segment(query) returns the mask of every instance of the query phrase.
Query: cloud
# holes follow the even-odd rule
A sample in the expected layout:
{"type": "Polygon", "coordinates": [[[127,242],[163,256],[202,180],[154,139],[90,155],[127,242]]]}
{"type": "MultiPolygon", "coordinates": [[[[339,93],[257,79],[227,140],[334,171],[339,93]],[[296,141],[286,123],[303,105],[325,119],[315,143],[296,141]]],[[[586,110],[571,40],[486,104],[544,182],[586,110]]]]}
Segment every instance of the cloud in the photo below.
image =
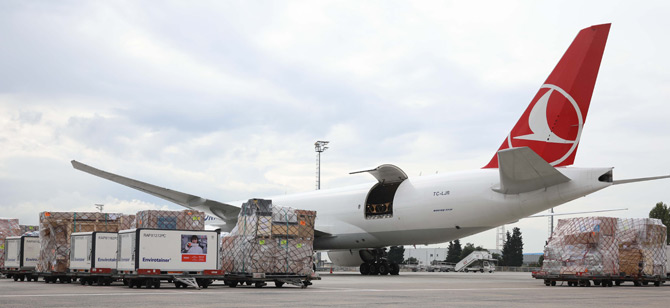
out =
{"type": "MultiPolygon", "coordinates": [[[[550,3],[506,2],[381,1],[343,3],[339,1],[258,3],[230,2],[166,3],[160,6],[148,1],[123,1],[111,3],[38,1],[0,3],[0,69],[0,202],[0,216],[15,216],[33,223],[39,210],[95,210],[93,204],[104,203],[109,211],[179,207],[162,200],[73,170],[68,162],[72,159],[154,184],[221,201],[226,201],[310,191],[315,185],[315,140],[331,140],[331,148],[322,155],[322,188],[375,182],[369,175],[348,175],[353,171],[393,162],[412,176],[480,168],[487,163],[580,28],[608,21],[613,24],[576,162],[578,166],[616,166],[615,177],[636,177],[667,173],[668,130],[669,60],[664,54],[668,47],[663,30],[669,26],[663,15],[670,5],[654,1],[639,5],[599,1],[550,3]]],[[[644,217],[654,203],[669,197],[661,181],[614,187],[559,207],[563,211],[627,207],[631,210],[613,215],[644,217]]],[[[529,251],[541,251],[546,235],[546,219],[520,221],[529,251]]],[[[471,238],[487,248],[494,245],[495,234],[490,231],[471,238]]]]}

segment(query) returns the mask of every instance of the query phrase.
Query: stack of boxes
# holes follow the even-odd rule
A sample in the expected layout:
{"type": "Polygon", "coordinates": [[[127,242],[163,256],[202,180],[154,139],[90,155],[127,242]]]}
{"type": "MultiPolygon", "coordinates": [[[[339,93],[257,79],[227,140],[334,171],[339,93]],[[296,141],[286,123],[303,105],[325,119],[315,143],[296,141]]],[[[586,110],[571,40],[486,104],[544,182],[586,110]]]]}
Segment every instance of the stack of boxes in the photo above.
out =
{"type": "Polygon", "coordinates": [[[4,268],[5,250],[5,238],[12,236],[18,236],[22,234],[19,225],[18,219],[8,219],[0,218],[0,268],[4,268]]]}
{"type": "Polygon", "coordinates": [[[312,271],[313,242],[314,238],[314,224],[317,212],[300,210],[272,205],[271,200],[252,199],[242,205],[242,206],[236,227],[226,236],[222,237],[221,253],[222,257],[222,270],[228,273],[257,273],[280,274],[309,275],[312,271]]]}
{"type": "Polygon", "coordinates": [[[138,211],[135,218],[135,228],[167,229],[176,230],[204,230],[206,216],[204,212],[193,210],[174,211],[152,210],[138,211]]]}
{"type": "Polygon", "coordinates": [[[122,230],[134,229],[135,228],[136,220],[136,215],[129,215],[123,214],[119,219],[119,231],[122,230]]]}
{"type": "Polygon", "coordinates": [[[584,217],[582,218],[560,219],[545,249],[542,271],[552,274],[573,275],[581,273],[597,276],[620,275],[665,275],[665,245],[666,229],[658,219],[622,219],[607,217],[584,217]]]}
{"type": "Polygon", "coordinates": [[[39,226],[27,225],[19,225],[20,231],[21,229],[20,234],[22,235],[31,234],[34,232],[38,232],[39,230],[39,226]]]}
{"type": "Polygon", "coordinates": [[[40,254],[36,269],[39,272],[66,272],[69,267],[70,237],[71,233],[76,232],[91,232],[95,231],[114,232],[119,232],[119,220],[122,214],[91,212],[43,212],[39,214],[40,220],[40,254]]]}
{"type": "Polygon", "coordinates": [[[651,276],[664,275],[665,271],[665,252],[666,228],[658,219],[643,218],[639,219],[619,219],[619,232],[620,270],[623,275],[630,276],[651,276]]]}

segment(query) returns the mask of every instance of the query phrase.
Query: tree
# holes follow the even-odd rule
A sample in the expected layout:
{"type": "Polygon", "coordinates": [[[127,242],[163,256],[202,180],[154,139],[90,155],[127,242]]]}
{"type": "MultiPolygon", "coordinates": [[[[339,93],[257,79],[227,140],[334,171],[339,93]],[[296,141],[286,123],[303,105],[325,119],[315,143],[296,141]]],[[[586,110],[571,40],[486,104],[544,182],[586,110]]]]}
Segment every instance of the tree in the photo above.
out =
{"type": "Polygon", "coordinates": [[[405,264],[418,264],[418,260],[414,257],[409,257],[405,262],[405,264]]]}
{"type": "Polygon", "coordinates": [[[538,263],[540,267],[543,265],[544,257],[544,255],[541,255],[538,260],[538,263]]]}
{"type": "Polygon", "coordinates": [[[667,205],[662,202],[658,202],[652,210],[650,211],[649,216],[651,218],[655,218],[660,219],[662,223],[666,226],[666,231],[667,233],[666,238],[667,244],[670,244],[670,209],[667,205]]]}
{"type": "Polygon", "coordinates": [[[502,253],[503,255],[503,266],[521,266],[523,263],[523,245],[521,233],[519,227],[514,227],[511,236],[508,230],[506,237],[506,241],[503,247],[502,253]]]}
{"type": "Polygon", "coordinates": [[[463,259],[468,256],[468,255],[474,251],[475,251],[475,247],[473,243],[466,243],[466,244],[463,248],[459,257],[459,261],[463,259]]]}
{"type": "Polygon", "coordinates": [[[448,249],[447,256],[445,261],[451,263],[456,263],[460,261],[460,257],[462,249],[461,246],[460,242],[458,239],[454,241],[449,243],[448,249]]]}
{"type": "Polygon", "coordinates": [[[389,262],[397,264],[402,264],[404,261],[404,253],[405,251],[404,246],[391,246],[388,253],[387,258],[389,262]]]}

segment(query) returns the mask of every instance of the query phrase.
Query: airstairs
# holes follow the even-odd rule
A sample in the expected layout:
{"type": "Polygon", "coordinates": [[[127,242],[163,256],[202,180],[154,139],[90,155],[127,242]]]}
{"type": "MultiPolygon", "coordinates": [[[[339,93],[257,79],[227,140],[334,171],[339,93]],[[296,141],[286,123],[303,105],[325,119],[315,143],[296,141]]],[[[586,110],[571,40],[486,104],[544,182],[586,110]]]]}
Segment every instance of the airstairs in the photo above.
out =
{"type": "Polygon", "coordinates": [[[491,260],[491,256],[489,252],[485,251],[473,251],[473,252],[464,258],[456,264],[454,269],[457,273],[463,271],[469,266],[476,262],[481,261],[487,261],[491,260]]]}

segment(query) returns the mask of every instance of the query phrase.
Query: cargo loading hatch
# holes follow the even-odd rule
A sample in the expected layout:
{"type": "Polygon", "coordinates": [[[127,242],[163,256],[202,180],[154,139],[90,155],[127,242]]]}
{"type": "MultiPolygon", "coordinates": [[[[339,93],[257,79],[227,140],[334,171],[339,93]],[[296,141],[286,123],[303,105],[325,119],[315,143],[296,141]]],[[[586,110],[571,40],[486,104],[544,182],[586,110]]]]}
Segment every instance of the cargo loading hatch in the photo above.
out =
{"type": "Polygon", "coordinates": [[[393,204],[395,193],[402,182],[408,178],[406,174],[399,168],[393,165],[385,164],[373,169],[354,172],[349,174],[354,174],[367,172],[374,176],[379,181],[370,190],[366,198],[364,210],[366,219],[374,219],[389,218],[393,217],[393,204]]]}

